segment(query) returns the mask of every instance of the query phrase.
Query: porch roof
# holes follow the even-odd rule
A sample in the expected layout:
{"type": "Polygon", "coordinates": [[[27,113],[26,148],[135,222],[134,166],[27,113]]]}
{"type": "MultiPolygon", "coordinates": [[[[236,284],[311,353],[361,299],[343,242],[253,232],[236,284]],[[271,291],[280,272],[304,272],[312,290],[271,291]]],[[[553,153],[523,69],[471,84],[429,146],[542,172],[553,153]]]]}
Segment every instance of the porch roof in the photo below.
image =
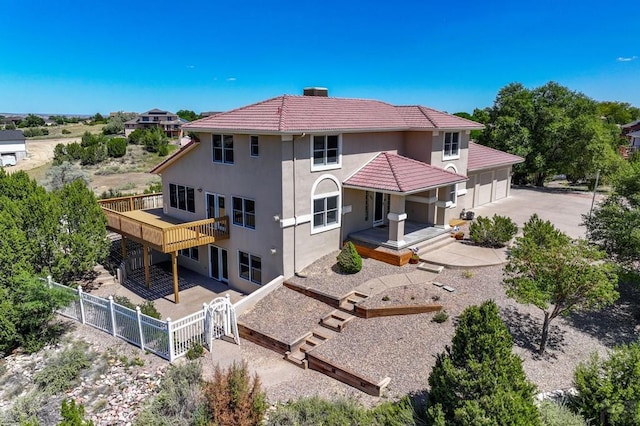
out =
{"type": "Polygon", "coordinates": [[[435,167],[419,161],[391,153],[381,152],[373,159],[343,183],[344,187],[350,188],[392,192],[408,194],[463,182],[469,179],[465,176],[435,167]]]}

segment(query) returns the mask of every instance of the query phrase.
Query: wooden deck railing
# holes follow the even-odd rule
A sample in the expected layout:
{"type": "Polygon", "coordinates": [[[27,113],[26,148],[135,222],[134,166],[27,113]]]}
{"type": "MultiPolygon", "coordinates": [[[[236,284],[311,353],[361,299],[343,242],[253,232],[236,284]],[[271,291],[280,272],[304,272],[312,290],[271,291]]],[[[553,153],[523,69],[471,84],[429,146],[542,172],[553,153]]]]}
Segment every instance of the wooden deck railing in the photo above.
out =
{"type": "Polygon", "coordinates": [[[179,250],[213,243],[217,241],[229,238],[229,220],[227,216],[182,223],[170,226],[162,227],[126,216],[122,213],[134,210],[142,210],[162,207],[162,194],[151,194],[139,196],[123,197],[99,201],[107,220],[107,227],[112,230],[122,235],[147,244],[157,250],[166,253],[174,252],[179,250]]]}
{"type": "Polygon", "coordinates": [[[163,198],[162,193],[154,193],[152,194],[147,194],[106,199],[102,200],[98,200],[98,203],[101,207],[118,212],[124,212],[136,210],[142,210],[154,208],[163,208],[163,198]]]}

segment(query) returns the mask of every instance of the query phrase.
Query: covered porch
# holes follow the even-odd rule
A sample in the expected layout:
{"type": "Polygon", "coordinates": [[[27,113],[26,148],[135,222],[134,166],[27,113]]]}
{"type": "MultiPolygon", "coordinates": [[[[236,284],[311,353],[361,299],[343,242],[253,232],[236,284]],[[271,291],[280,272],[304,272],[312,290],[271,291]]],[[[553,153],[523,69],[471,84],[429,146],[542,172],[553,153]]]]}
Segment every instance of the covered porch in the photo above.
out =
{"type": "Polygon", "coordinates": [[[355,241],[396,250],[405,250],[419,245],[444,234],[448,234],[449,230],[442,227],[436,227],[432,224],[416,222],[407,219],[404,223],[404,233],[402,237],[402,243],[395,245],[389,238],[389,226],[380,226],[374,227],[361,231],[349,234],[348,238],[355,241]]]}
{"type": "Polygon", "coordinates": [[[349,200],[364,200],[365,205],[355,209],[364,212],[367,219],[371,211],[372,220],[368,229],[357,228],[352,232],[347,231],[347,238],[355,241],[400,252],[448,233],[450,217],[454,211],[457,200],[458,184],[469,180],[466,176],[432,166],[428,164],[394,154],[384,152],[379,154],[356,173],[343,183],[343,188],[362,193],[366,196],[351,196],[349,200]]]}
{"type": "Polygon", "coordinates": [[[145,282],[148,289],[151,285],[151,280],[149,264],[149,249],[171,255],[171,266],[173,282],[174,303],[179,304],[179,287],[177,255],[180,250],[210,244],[229,238],[229,225],[227,216],[188,222],[166,215],[163,210],[163,199],[161,193],[107,199],[98,201],[107,219],[107,229],[122,235],[121,249],[123,258],[127,257],[126,239],[130,239],[142,245],[145,282]]]}

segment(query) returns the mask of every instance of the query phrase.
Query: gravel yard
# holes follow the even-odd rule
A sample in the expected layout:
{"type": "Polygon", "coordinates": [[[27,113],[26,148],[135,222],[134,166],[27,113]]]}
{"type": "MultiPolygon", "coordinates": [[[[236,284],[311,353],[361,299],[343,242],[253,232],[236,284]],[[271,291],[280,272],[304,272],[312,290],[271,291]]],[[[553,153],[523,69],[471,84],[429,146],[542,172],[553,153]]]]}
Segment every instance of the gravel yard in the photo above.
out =
{"type": "MultiPolygon", "coordinates": [[[[495,300],[514,338],[514,350],[522,359],[526,374],[538,387],[540,392],[571,387],[574,367],[595,351],[603,354],[614,344],[632,341],[638,338],[638,291],[629,285],[621,284],[621,297],[617,304],[598,313],[573,315],[569,318],[558,318],[552,322],[547,353],[541,358],[535,353],[543,316],[542,311],[533,306],[521,305],[506,297],[502,284],[502,266],[495,266],[468,270],[446,269],[433,280],[455,288],[452,294],[427,282],[387,289],[370,297],[366,303],[372,306],[419,303],[433,303],[433,296],[440,296],[438,301],[451,317],[443,324],[432,322],[432,313],[370,319],[355,318],[336,336],[313,350],[318,354],[375,381],[390,377],[391,381],[387,388],[389,397],[396,398],[409,393],[422,392],[428,385],[428,377],[435,362],[435,355],[443,351],[453,337],[456,318],[468,305],[479,304],[488,299],[495,300]]],[[[274,336],[288,339],[297,337],[316,326],[321,317],[332,309],[328,306],[285,288],[280,288],[257,304],[253,310],[241,316],[238,321],[254,326],[274,336]]],[[[343,275],[334,271],[335,253],[327,256],[306,269],[307,278],[294,277],[291,281],[340,297],[368,280],[388,275],[410,273],[417,268],[413,265],[398,267],[363,258],[363,270],[356,275],[343,275]]],[[[317,372],[301,370],[296,376],[295,385],[288,381],[271,386],[265,381],[271,400],[285,401],[299,396],[296,392],[304,388],[304,394],[327,394],[326,376],[319,380],[317,372]]],[[[276,354],[252,344],[245,344],[242,350],[244,359],[271,357],[281,358],[276,354]]],[[[333,394],[349,395],[346,385],[337,384],[332,387],[333,394]]],[[[360,396],[362,402],[376,402],[372,397],[360,396]]]]}

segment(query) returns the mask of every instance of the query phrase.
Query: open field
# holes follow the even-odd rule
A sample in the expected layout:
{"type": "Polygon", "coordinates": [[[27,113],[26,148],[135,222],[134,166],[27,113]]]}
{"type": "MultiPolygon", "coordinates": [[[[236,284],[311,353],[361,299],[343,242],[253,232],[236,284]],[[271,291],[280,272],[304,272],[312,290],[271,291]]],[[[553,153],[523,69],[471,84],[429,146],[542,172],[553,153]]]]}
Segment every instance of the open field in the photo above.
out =
{"type": "MultiPolygon", "coordinates": [[[[126,155],[118,159],[110,159],[98,165],[84,167],[90,178],[90,185],[97,196],[111,189],[125,193],[141,193],[152,184],[160,182],[159,176],[147,172],[165,158],[153,153],[146,152],[141,146],[128,145],[126,155]]],[[[57,144],[67,144],[80,141],[80,136],[71,138],[31,139],[26,140],[28,155],[26,160],[20,161],[17,165],[5,169],[10,173],[21,170],[25,171],[33,178],[41,184],[52,164],[54,149],[57,144]]],[[[177,149],[177,145],[169,145],[170,154],[177,149]]],[[[90,126],[84,126],[85,131],[90,126]]]]}

